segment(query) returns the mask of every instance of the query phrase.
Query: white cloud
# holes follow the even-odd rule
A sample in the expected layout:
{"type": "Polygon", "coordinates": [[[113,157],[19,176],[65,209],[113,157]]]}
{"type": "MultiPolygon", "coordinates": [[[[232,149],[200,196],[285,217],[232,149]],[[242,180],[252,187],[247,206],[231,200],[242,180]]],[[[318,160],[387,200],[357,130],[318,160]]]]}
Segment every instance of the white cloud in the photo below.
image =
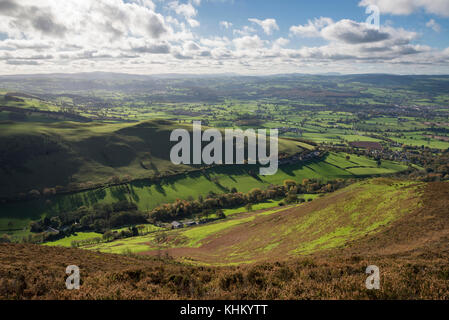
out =
{"type": "Polygon", "coordinates": [[[198,27],[200,26],[200,22],[198,20],[192,19],[188,19],[187,21],[192,28],[198,27]]]}
{"type": "Polygon", "coordinates": [[[269,19],[261,20],[253,18],[250,18],[249,21],[254,23],[260,26],[264,31],[267,35],[270,35],[275,31],[279,30],[279,26],[277,24],[275,19],[269,19]]]}
{"type": "Polygon", "coordinates": [[[313,21],[309,20],[307,25],[292,26],[290,29],[291,35],[296,35],[304,37],[318,37],[329,41],[349,44],[353,44],[351,45],[385,42],[389,42],[391,44],[407,44],[418,37],[415,32],[409,32],[402,29],[398,29],[388,26],[383,26],[378,29],[374,28],[370,25],[347,19],[343,19],[339,21],[335,22],[331,19],[322,17],[313,21]]]}
{"type": "Polygon", "coordinates": [[[233,24],[231,22],[225,21],[220,21],[219,25],[224,28],[227,29],[231,28],[233,24]]]}
{"type": "Polygon", "coordinates": [[[251,35],[252,34],[256,32],[256,29],[253,28],[249,26],[245,26],[241,29],[234,29],[233,31],[234,35],[245,36],[251,35]]]}
{"type": "Polygon", "coordinates": [[[74,0],[59,1],[43,0],[38,2],[27,0],[2,0],[0,31],[15,39],[70,39],[74,42],[81,41],[101,43],[113,41],[126,36],[143,36],[157,39],[168,31],[163,16],[154,12],[149,1],[139,1],[145,5],[141,6],[134,2],[127,3],[117,0],[78,1],[74,0]]]}
{"type": "Polygon", "coordinates": [[[290,40],[285,38],[283,38],[281,37],[274,41],[273,46],[275,48],[281,48],[288,45],[290,42],[290,40]]]}
{"type": "Polygon", "coordinates": [[[426,27],[433,29],[435,32],[439,32],[441,31],[441,27],[434,19],[431,19],[426,23],[426,27]]]}
{"type": "Polygon", "coordinates": [[[316,18],[313,20],[308,20],[308,24],[306,25],[291,26],[290,31],[291,34],[306,37],[319,37],[320,35],[321,30],[325,27],[333,23],[333,21],[331,18],[321,17],[320,18],[316,18]]]}
{"type": "Polygon", "coordinates": [[[255,49],[264,47],[265,43],[266,42],[262,40],[256,35],[252,36],[245,36],[240,38],[236,38],[232,40],[236,48],[239,50],[255,49]]]}
{"type": "MultiPolygon", "coordinates": [[[[441,51],[417,44],[420,35],[400,28],[384,26],[377,30],[351,20],[334,21],[330,18],[323,17],[314,19],[305,24],[290,27],[290,36],[307,37],[319,37],[325,45],[293,48],[299,44],[282,37],[277,37],[272,40],[262,40],[256,29],[260,26],[266,34],[273,34],[278,28],[276,21],[251,19],[256,25],[246,25],[239,29],[233,29],[233,38],[210,35],[205,38],[192,30],[199,25],[198,11],[201,1],[167,1],[162,9],[166,16],[155,11],[160,7],[147,0],[67,0],[63,1],[49,0],[0,0],[0,33],[7,38],[0,41],[0,73],[102,71],[117,71],[137,73],[192,72],[245,72],[276,73],[296,71],[326,65],[351,68],[362,63],[384,70],[387,65],[429,66],[437,70],[448,70],[449,49],[441,51]]],[[[232,31],[233,25],[230,21],[222,21],[221,26],[232,31]]],[[[437,23],[431,20],[427,24],[429,28],[436,28],[437,23]]]]}
{"type": "Polygon", "coordinates": [[[225,48],[231,45],[232,42],[226,37],[216,37],[212,38],[204,38],[200,39],[200,43],[204,46],[211,48],[225,48]]]}
{"type": "Polygon", "coordinates": [[[323,38],[332,41],[337,41],[351,44],[372,43],[380,42],[388,40],[392,40],[400,42],[408,43],[418,36],[413,32],[407,32],[401,29],[395,29],[391,27],[383,27],[379,29],[374,28],[364,23],[361,23],[346,19],[344,19],[329,25],[322,29],[321,29],[320,33],[323,38]]]}
{"type": "Polygon", "coordinates": [[[186,19],[189,18],[195,17],[197,15],[197,11],[195,7],[190,3],[180,3],[177,1],[173,1],[168,4],[169,8],[174,11],[179,15],[183,15],[186,19]]]}
{"type": "Polygon", "coordinates": [[[381,14],[386,13],[398,15],[408,15],[421,9],[424,9],[426,12],[438,15],[445,16],[449,16],[449,1],[445,0],[363,0],[359,2],[359,6],[364,6],[375,5],[379,7],[381,14]]]}
{"type": "MultiPolygon", "coordinates": [[[[199,27],[201,23],[197,20],[193,18],[196,17],[198,13],[197,9],[190,2],[188,3],[180,3],[177,1],[173,1],[168,4],[169,9],[173,10],[175,13],[179,15],[184,17],[188,24],[193,28],[199,27]]],[[[193,1],[194,4],[198,5],[202,2],[198,1],[193,1]]]]}

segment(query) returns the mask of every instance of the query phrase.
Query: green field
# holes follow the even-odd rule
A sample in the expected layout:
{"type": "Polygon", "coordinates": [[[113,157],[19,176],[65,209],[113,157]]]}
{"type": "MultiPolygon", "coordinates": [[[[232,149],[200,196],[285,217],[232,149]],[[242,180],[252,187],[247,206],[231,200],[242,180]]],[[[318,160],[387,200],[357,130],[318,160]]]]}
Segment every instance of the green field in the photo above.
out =
{"type": "MultiPolygon", "coordinates": [[[[213,81],[205,83],[200,80],[160,80],[168,85],[155,93],[128,92],[110,87],[89,91],[59,91],[54,95],[47,95],[45,89],[31,90],[36,95],[29,95],[19,90],[23,83],[19,82],[8,92],[17,92],[17,99],[4,96],[9,90],[0,91],[0,106],[19,108],[12,111],[0,110],[0,181],[0,198],[32,198],[30,190],[42,193],[33,200],[0,203],[0,233],[8,233],[16,239],[27,236],[29,223],[45,216],[53,216],[85,206],[91,207],[96,204],[111,204],[125,199],[136,203],[140,211],[147,212],[161,204],[207,195],[211,192],[224,193],[236,188],[239,192],[247,192],[254,188],[265,188],[272,184],[280,185],[287,179],[301,183],[303,179],[317,179],[324,181],[336,179],[361,178],[398,173],[406,170],[408,166],[403,157],[383,157],[405,162],[381,161],[380,165],[372,158],[338,151],[357,153],[361,150],[347,150],[348,142],[361,141],[380,142],[387,151],[405,152],[401,145],[432,148],[441,150],[449,148],[449,142],[427,137],[425,135],[447,135],[447,94],[441,90],[440,82],[448,79],[417,79],[424,85],[435,85],[435,91],[418,90],[415,85],[398,83],[394,89],[364,79],[339,81],[334,78],[311,78],[305,79],[270,79],[262,82],[239,79],[213,81]],[[207,127],[230,128],[279,128],[282,136],[279,152],[290,155],[306,150],[335,150],[322,159],[300,164],[281,166],[274,176],[254,176],[255,167],[243,166],[218,167],[201,171],[191,166],[174,166],[169,159],[169,135],[174,128],[191,129],[191,120],[202,120],[207,127]],[[205,87],[222,93],[221,99],[192,100],[192,83],[201,83],[205,87]],[[65,121],[68,116],[81,116],[93,122],[65,121]],[[244,95],[230,95],[222,88],[244,91],[244,95]],[[421,109],[402,105],[405,101],[427,108],[421,109]],[[42,195],[49,190],[58,190],[58,195],[42,195]],[[22,109],[24,120],[13,120],[22,109]],[[335,93],[341,93],[341,98],[335,98],[335,93]]],[[[268,209],[277,206],[280,200],[254,205],[254,210],[268,209]]],[[[245,208],[225,209],[225,215],[230,216],[244,212],[245,208]]],[[[59,86],[52,78],[52,86],[59,86]]],[[[423,169],[415,164],[412,168],[423,169]]]]}
{"type": "Polygon", "coordinates": [[[73,241],[78,241],[95,238],[101,238],[102,234],[97,233],[93,232],[79,232],[75,234],[56,241],[44,243],[44,245],[53,246],[71,247],[72,240],[73,241]]]}
{"type": "Polygon", "coordinates": [[[376,179],[359,183],[305,204],[246,213],[236,213],[227,219],[210,224],[166,232],[166,240],[159,244],[155,234],[84,247],[86,249],[110,253],[168,252],[186,262],[197,264],[227,265],[249,263],[273,255],[273,257],[302,255],[343,246],[349,242],[380,231],[393,222],[419,207],[418,185],[413,183],[382,179],[376,179]]]}
{"type": "MultiPolygon", "coordinates": [[[[73,241],[90,240],[96,238],[102,238],[102,234],[94,232],[77,232],[77,233],[61,239],[44,243],[44,245],[51,246],[71,247],[73,241]]],[[[148,233],[153,233],[164,229],[151,224],[147,224],[143,226],[141,232],[148,233]]],[[[123,228],[115,229],[111,229],[112,232],[116,232],[118,233],[124,230],[128,230],[128,226],[123,228]]]]}
{"type": "Polygon", "coordinates": [[[305,179],[313,178],[325,181],[341,178],[352,178],[393,173],[408,169],[403,165],[384,160],[379,168],[375,161],[364,157],[359,157],[352,155],[350,161],[346,161],[346,154],[331,153],[324,160],[305,164],[282,166],[274,176],[260,176],[256,178],[250,175],[247,168],[243,168],[239,166],[227,166],[207,170],[206,174],[200,173],[187,173],[174,178],[166,178],[158,185],[144,180],[123,185],[82,192],[71,195],[62,195],[46,200],[40,200],[0,205],[1,210],[0,221],[0,230],[5,230],[11,220],[18,229],[27,226],[30,221],[39,219],[45,215],[56,215],[61,212],[72,211],[82,206],[92,206],[96,203],[108,204],[127,199],[136,203],[141,211],[148,211],[163,203],[169,203],[179,199],[196,198],[200,195],[204,196],[211,192],[224,193],[235,187],[240,192],[247,192],[254,188],[266,188],[271,184],[282,185],[285,180],[292,179],[300,183],[305,179]]]}

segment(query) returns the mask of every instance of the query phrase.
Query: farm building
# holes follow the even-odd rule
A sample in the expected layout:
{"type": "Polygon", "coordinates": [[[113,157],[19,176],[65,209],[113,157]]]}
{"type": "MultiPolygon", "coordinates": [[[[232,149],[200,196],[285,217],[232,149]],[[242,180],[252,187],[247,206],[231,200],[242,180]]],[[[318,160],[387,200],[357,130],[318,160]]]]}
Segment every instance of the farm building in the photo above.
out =
{"type": "Polygon", "coordinates": [[[182,223],[175,221],[171,223],[172,229],[179,229],[184,227],[184,225],[182,223]]]}
{"type": "Polygon", "coordinates": [[[59,234],[59,230],[55,229],[51,227],[48,227],[46,231],[44,232],[51,233],[59,234]]]}

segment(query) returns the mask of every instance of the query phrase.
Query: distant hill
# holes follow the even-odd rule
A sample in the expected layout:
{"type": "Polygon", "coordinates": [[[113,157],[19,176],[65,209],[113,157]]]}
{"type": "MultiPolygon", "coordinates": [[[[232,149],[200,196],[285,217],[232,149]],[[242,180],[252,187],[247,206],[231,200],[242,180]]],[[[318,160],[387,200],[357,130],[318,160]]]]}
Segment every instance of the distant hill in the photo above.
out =
{"type": "MultiPolygon", "coordinates": [[[[227,99],[237,99],[260,98],[265,96],[278,99],[292,98],[299,99],[304,98],[304,92],[313,91],[321,92],[318,98],[329,93],[351,93],[356,97],[361,94],[359,89],[361,85],[371,87],[389,89],[400,88],[413,91],[420,97],[432,97],[438,94],[445,95],[449,79],[449,75],[405,75],[383,74],[340,74],[336,73],[314,74],[285,74],[258,76],[239,75],[230,73],[224,74],[165,74],[143,75],[97,72],[91,73],[59,74],[39,74],[0,76],[0,89],[26,92],[46,96],[53,94],[78,94],[82,95],[91,94],[96,91],[100,93],[109,92],[147,96],[151,96],[153,101],[190,102],[223,102],[227,99]],[[173,88],[187,90],[188,94],[180,100],[177,91],[172,92],[173,88]],[[338,85],[345,83],[344,88],[338,85]]],[[[415,100],[419,102],[418,97],[407,97],[415,100]]],[[[380,96],[378,101],[383,101],[384,96],[380,96]]],[[[397,99],[396,103],[405,102],[397,99]]],[[[332,100],[333,106],[336,101],[332,100]]]]}
{"type": "MultiPolygon", "coordinates": [[[[45,188],[66,187],[73,190],[91,188],[95,185],[101,185],[125,177],[127,181],[175,174],[193,170],[193,166],[175,165],[170,161],[170,151],[175,142],[170,142],[170,133],[176,128],[192,129],[191,125],[175,123],[163,120],[156,120],[137,123],[87,123],[65,122],[44,123],[26,122],[0,122],[0,179],[8,182],[0,184],[0,197],[6,197],[28,192],[34,189],[41,191],[45,188]]],[[[292,155],[302,151],[301,143],[290,140],[280,140],[278,152],[292,155]]]]}

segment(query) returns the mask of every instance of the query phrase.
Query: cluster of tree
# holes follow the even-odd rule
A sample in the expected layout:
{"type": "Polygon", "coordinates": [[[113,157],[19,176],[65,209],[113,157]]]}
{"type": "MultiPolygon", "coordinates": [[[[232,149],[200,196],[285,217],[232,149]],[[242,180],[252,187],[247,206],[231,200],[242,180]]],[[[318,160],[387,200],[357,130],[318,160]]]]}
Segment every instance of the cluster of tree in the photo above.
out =
{"type": "Polygon", "coordinates": [[[8,234],[4,234],[0,236],[0,243],[9,243],[11,242],[11,238],[8,234]]]}
{"type": "Polygon", "coordinates": [[[134,179],[130,176],[126,175],[122,177],[116,176],[111,176],[107,183],[94,183],[90,181],[79,183],[70,183],[64,187],[62,186],[50,187],[46,187],[41,190],[34,189],[29,191],[28,193],[22,193],[15,197],[18,199],[29,200],[44,198],[48,198],[58,194],[70,193],[85,190],[92,190],[107,186],[114,186],[131,182],[134,179]]]}
{"type": "Polygon", "coordinates": [[[150,220],[154,222],[158,221],[167,222],[183,219],[198,214],[206,216],[211,212],[227,208],[233,208],[243,206],[250,208],[252,204],[263,202],[267,200],[285,198],[285,203],[291,203],[304,201],[297,195],[307,193],[324,193],[331,192],[347,185],[354,180],[347,180],[339,179],[332,181],[324,182],[314,179],[304,179],[301,183],[291,180],[286,180],[282,186],[271,185],[265,190],[257,188],[253,189],[247,193],[238,192],[235,188],[229,193],[221,194],[209,193],[205,198],[201,196],[196,200],[192,199],[186,200],[178,200],[173,203],[161,205],[150,212],[150,220]]]}
{"type": "Polygon", "coordinates": [[[156,208],[150,212],[150,220],[167,222],[188,217],[205,212],[209,212],[212,210],[237,207],[242,206],[248,203],[253,203],[262,202],[269,199],[282,197],[285,193],[284,187],[270,186],[267,190],[263,190],[256,188],[245,194],[238,192],[234,189],[231,193],[221,194],[210,193],[205,198],[201,196],[196,200],[178,200],[170,204],[165,204],[156,208]]]}
{"type": "Polygon", "coordinates": [[[46,230],[50,228],[56,229],[56,230],[60,228],[62,224],[61,219],[57,216],[49,218],[50,217],[45,217],[38,221],[31,222],[30,227],[31,232],[36,233],[44,232],[46,230]]]}
{"type": "Polygon", "coordinates": [[[50,232],[38,232],[40,233],[30,234],[26,235],[28,236],[23,237],[21,242],[24,243],[42,243],[50,241],[55,241],[62,238],[66,235],[69,235],[62,232],[58,233],[50,232]]]}
{"type": "Polygon", "coordinates": [[[38,221],[31,223],[31,231],[36,233],[46,231],[49,227],[59,230],[60,228],[67,229],[66,232],[71,233],[77,231],[87,231],[104,232],[113,228],[119,228],[124,226],[141,224],[147,222],[145,213],[139,212],[136,204],[125,200],[112,204],[97,204],[90,208],[84,206],[74,211],[63,213],[57,216],[50,218],[46,217],[38,221]]]}
{"type": "Polygon", "coordinates": [[[106,242],[115,241],[113,240],[128,238],[137,236],[142,235],[139,231],[139,227],[134,226],[120,231],[107,230],[103,235],[103,240],[106,242]]]}
{"type": "Polygon", "coordinates": [[[94,237],[96,238],[92,238],[80,240],[75,240],[71,242],[71,247],[76,248],[89,245],[93,245],[98,244],[104,242],[102,237],[94,237]]]}
{"type": "Polygon", "coordinates": [[[421,157],[422,166],[426,169],[419,171],[414,171],[410,173],[409,178],[422,180],[425,181],[442,181],[449,180],[449,149],[448,149],[437,155],[431,152],[422,152],[421,157]]]}

